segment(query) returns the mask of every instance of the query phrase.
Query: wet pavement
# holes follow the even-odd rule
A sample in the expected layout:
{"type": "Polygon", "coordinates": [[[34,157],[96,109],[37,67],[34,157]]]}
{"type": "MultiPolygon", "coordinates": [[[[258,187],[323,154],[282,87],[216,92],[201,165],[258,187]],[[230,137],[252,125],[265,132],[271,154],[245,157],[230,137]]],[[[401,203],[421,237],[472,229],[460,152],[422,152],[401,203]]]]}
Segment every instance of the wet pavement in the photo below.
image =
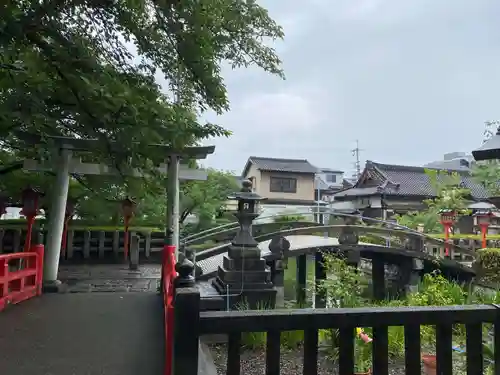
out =
{"type": "Polygon", "coordinates": [[[133,271],[129,269],[127,265],[66,265],[60,267],[59,274],[59,278],[66,286],[65,291],[71,293],[106,292],[116,292],[120,293],[131,292],[156,292],[161,278],[161,269],[160,265],[146,265],[140,266],[138,270],[133,271]]]}

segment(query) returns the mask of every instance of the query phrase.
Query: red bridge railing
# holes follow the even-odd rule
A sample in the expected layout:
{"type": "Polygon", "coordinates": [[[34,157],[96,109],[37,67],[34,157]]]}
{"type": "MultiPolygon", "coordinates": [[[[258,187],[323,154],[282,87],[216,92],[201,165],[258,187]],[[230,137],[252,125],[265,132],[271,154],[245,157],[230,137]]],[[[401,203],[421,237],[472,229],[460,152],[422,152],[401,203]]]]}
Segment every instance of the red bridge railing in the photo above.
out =
{"type": "Polygon", "coordinates": [[[174,300],[174,281],[177,274],[175,270],[175,246],[166,245],[163,250],[162,259],[162,288],[164,304],[165,338],[165,344],[166,355],[164,375],[172,375],[173,350],[174,318],[174,308],[173,304],[174,300]]]}
{"type": "Polygon", "coordinates": [[[23,301],[38,295],[42,294],[43,269],[44,245],[35,245],[31,247],[31,251],[0,255],[0,312],[9,304],[16,304],[23,301]]]}

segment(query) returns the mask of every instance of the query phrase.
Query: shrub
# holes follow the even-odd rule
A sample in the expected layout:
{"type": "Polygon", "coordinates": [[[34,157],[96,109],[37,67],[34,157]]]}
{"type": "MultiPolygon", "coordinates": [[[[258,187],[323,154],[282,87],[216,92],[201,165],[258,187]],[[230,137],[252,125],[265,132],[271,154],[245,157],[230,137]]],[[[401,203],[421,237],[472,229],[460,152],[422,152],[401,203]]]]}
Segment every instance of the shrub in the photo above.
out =
{"type": "Polygon", "coordinates": [[[486,248],[477,251],[477,255],[475,265],[480,275],[484,280],[494,282],[500,282],[500,248],[486,248]]]}
{"type": "Polygon", "coordinates": [[[385,246],[386,244],[386,239],[378,236],[369,235],[359,236],[359,242],[367,243],[372,244],[381,245],[385,246]]]}
{"type": "Polygon", "coordinates": [[[366,278],[362,273],[358,272],[356,268],[347,264],[345,259],[336,255],[324,254],[323,259],[327,277],[326,279],[322,280],[320,287],[324,289],[328,297],[328,307],[356,307],[368,305],[369,301],[362,295],[366,284],[366,278]]]}
{"type": "MultiPolygon", "coordinates": [[[[258,350],[265,349],[267,341],[267,332],[243,332],[241,338],[243,346],[251,350],[258,350]]],[[[304,331],[287,331],[281,332],[280,343],[281,347],[287,349],[295,349],[302,345],[304,338],[304,331]]],[[[242,302],[236,307],[240,310],[249,310],[248,303],[242,302]]],[[[267,310],[269,306],[262,305],[257,306],[257,310],[267,310]]],[[[297,306],[293,306],[294,309],[297,306]]]]}

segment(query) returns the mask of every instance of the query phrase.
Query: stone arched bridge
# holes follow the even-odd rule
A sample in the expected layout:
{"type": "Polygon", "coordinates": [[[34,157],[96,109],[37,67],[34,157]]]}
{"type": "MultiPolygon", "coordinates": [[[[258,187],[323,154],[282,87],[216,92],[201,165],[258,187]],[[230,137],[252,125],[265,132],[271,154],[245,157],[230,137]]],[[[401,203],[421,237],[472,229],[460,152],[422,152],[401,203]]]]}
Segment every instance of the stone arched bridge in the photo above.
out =
{"type": "MultiPolygon", "coordinates": [[[[299,224],[303,227],[281,230],[256,236],[263,258],[271,258],[271,253],[268,248],[270,240],[277,236],[285,236],[290,243],[289,257],[294,257],[324,249],[335,251],[358,251],[361,257],[371,259],[378,258],[389,264],[400,264],[407,259],[419,259],[423,261],[425,270],[440,269],[446,274],[463,279],[470,279],[474,274],[472,268],[451,259],[438,258],[424,251],[426,243],[444,246],[444,242],[416,232],[370,226],[354,225],[319,225],[308,222],[299,224]],[[383,239],[390,237],[400,239],[401,247],[393,246],[389,247],[375,244],[360,242],[347,245],[339,243],[338,239],[346,231],[369,235],[383,239]],[[323,236],[316,235],[323,232],[323,236]]],[[[202,274],[198,276],[198,280],[205,280],[214,276],[222,262],[224,255],[229,250],[230,242],[199,252],[196,256],[196,262],[202,274]]],[[[449,249],[468,257],[474,257],[474,253],[470,250],[453,244],[449,244],[449,249]]],[[[265,226],[270,224],[262,224],[253,230],[258,233],[265,226]]],[[[234,232],[237,228],[224,229],[225,233],[234,232]]],[[[285,223],[291,225],[295,226],[299,223],[285,223]]],[[[192,243],[199,239],[185,242],[192,243]]],[[[221,236],[220,232],[215,236],[221,236]]],[[[269,223],[276,225],[280,223],[269,223]]]]}

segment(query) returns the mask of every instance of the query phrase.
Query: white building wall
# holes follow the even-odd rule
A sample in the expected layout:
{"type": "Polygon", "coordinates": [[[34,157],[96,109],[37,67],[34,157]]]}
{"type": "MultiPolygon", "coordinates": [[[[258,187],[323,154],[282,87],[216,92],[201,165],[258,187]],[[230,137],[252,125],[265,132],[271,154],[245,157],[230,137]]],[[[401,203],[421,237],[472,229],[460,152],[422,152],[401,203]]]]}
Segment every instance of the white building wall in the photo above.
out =
{"type": "Polygon", "coordinates": [[[291,205],[279,205],[275,204],[271,205],[261,204],[260,207],[260,216],[253,222],[260,223],[269,223],[275,221],[274,217],[278,215],[288,215],[293,216],[297,215],[304,216],[305,220],[309,220],[313,221],[314,217],[310,206],[291,205]]]}

